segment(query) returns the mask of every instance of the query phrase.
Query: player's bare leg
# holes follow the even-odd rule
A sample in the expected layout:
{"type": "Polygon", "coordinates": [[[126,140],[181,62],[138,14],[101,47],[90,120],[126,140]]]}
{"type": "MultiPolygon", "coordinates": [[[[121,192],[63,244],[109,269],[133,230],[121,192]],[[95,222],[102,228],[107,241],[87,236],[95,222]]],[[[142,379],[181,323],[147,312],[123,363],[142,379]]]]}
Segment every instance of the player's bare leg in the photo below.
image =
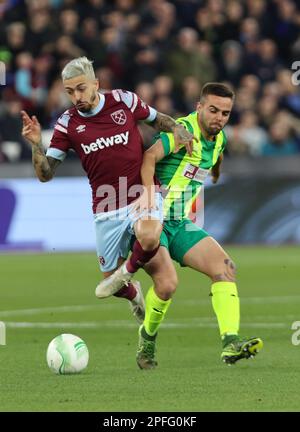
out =
{"type": "Polygon", "coordinates": [[[200,272],[205,274],[211,278],[212,282],[224,281],[235,282],[236,272],[236,268],[234,263],[217,241],[211,237],[206,237],[193,246],[183,257],[183,263],[187,266],[200,272]]]}
{"type": "Polygon", "coordinates": [[[253,357],[263,346],[261,339],[256,337],[243,339],[238,336],[240,317],[240,308],[238,294],[235,281],[236,275],[236,268],[234,263],[218,242],[211,237],[205,237],[190,249],[183,257],[183,263],[187,266],[209,276],[212,282],[211,290],[212,304],[217,317],[221,336],[223,343],[223,350],[220,358],[226,363],[231,364],[242,358],[246,358],[253,357]]]}
{"type": "MultiPolygon", "coordinates": [[[[118,291],[113,296],[118,297],[129,300],[130,307],[133,314],[137,320],[140,325],[143,321],[145,316],[145,303],[140,283],[137,281],[131,281],[126,284],[118,291]]],[[[105,298],[111,295],[109,294],[105,296],[103,290],[98,290],[99,285],[97,285],[95,294],[99,298],[105,298]]],[[[110,276],[114,273],[116,269],[108,272],[103,272],[104,280],[110,276]]],[[[119,267],[124,263],[125,259],[120,257],[118,261],[118,265],[119,267]]]]}
{"type": "Polygon", "coordinates": [[[177,283],[177,275],[168,251],[165,247],[160,247],[156,255],[144,268],[146,272],[150,275],[155,285],[149,289],[146,298],[146,311],[144,323],[139,330],[139,340],[137,354],[136,358],[138,366],[142,369],[154,369],[157,365],[155,358],[155,346],[158,329],[163,320],[171,302],[171,298],[176,289],[177,283]]]}

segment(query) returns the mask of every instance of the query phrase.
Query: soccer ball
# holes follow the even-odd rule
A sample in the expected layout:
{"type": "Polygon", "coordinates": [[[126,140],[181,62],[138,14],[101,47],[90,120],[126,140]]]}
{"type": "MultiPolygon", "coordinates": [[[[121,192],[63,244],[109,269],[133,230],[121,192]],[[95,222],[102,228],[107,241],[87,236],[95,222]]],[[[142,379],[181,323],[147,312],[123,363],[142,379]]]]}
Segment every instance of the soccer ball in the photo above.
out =
{"type": "Polygon", "coordinates": [[[47,358],[47,364],[52,371],[57,374],[72,374],[79,373],[87,367],[89,358],[89,354],[88,349],[84,341],[80,338],[72,334],[61,334],[53,339],[48,346],[46,358],[47,358]]]}

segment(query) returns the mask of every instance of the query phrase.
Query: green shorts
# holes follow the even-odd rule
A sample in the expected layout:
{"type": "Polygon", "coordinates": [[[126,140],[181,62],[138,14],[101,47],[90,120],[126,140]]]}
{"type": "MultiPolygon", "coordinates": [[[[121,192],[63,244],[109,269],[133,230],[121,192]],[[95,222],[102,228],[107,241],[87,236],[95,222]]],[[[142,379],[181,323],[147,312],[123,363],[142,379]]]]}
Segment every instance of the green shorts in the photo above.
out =
{"type": "Polygon", "coordinates": [[[183,263],[183,258],[186,253],[197,243],[201,240],[209,235],[206,231],[200,228],[189,219],[184,219],[182,220],[176,220],[164,221],[163,230],[160,239],[160,245],[166,247],[169,251],[171,258],[176,261],[182,266],[186,266],[183,263]]]}

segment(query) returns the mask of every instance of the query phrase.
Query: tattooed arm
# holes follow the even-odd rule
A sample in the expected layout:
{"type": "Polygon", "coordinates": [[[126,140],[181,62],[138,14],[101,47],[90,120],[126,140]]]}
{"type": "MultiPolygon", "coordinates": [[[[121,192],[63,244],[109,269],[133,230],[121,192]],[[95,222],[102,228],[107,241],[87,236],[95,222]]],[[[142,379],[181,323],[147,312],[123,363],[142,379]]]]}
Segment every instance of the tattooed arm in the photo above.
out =
{"type": "Polygon", "coordinates": [[[54,176],[56,169],[61,162],[60,160],[47,156],[46,157],[41,141],[37,146],[32,144],[32,160],[35,171],[37,176],[41,182],[46,182],[51,180],[54,176]]]}
{"type": "Polygon", "coordinates": [[[174,119],[171,117],[165,114],[158,112],[157,111],[157,115],[155,119],[151,124],[151,126],[152,126],[159,131],[172,132],[173,132],[175,127],[176,127],[176,123],[174,119]]]}
{"type": "Polygon", "coordinates": [[[39,123],[36,117],[34,115],[31,119],[25,111],[21,111],[23,123],[22,136],[31,144],[32,150],[32,162],[37,176],[41,182],[46,182],[52,179],[55,173],[56,168],[60,163],[60,161],[54,158],[46,156],[42,145],[41,134],[41,128],[39,123]]]}
{"type": "Polygon", "coordinates": [[[163,113],[157,112],[156,118],[151,124],[154,128],[160,132],[162,131],[166,132],[170,132],[174,133],[175,147],[174,153],[180,150],[180,145],[184,145],[191,156],[193,149],[193,139],[197,139],[190,132],[185,129],[183,125],[179,124],[176,124],[175,120],[171,117],[163,113]]]}

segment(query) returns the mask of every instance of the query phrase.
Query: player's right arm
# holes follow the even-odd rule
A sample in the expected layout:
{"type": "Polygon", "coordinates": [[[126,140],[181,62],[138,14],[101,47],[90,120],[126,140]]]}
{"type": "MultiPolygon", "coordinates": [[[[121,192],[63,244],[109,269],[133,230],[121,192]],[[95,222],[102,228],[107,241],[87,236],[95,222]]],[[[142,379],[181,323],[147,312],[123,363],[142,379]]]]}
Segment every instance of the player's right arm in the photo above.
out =
{"type": "Polygon", "coordinates": [[[225,130],[222,131],[223,137],[223,141],[219,156],[214,166],[212,166],[211,171],[211,173],[212,183],[216,184],[218,181],[221,173],[221,169],[220,168],[223,161],[224,157],[223,153],[225,148],[227,144],[227,137],[224,131],[225,130]]]}
{"type": "Polygon", "coordinates": [[[42,144],[41,131],[41,127],[36,117],[33,115],[31,119],[25,111],[21,111],[22,119],[23,123],[22,136],[31,144],[32,150],[32,161],[36,174],[38,178],[41,182],[46,182],[52,179],[55,173],[56,168],[61,162],[60,160],[47,156],[46,155],[42,144]]]}

